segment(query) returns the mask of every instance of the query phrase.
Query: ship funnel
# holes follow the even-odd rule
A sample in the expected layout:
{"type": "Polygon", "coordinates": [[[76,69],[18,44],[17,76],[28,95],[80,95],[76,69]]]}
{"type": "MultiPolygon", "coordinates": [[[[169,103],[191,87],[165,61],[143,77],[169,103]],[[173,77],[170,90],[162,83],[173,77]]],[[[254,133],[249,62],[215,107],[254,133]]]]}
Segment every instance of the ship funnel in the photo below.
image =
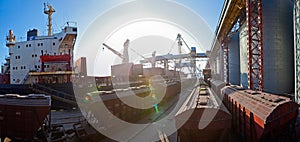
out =
{"type": "Polygon", "coordinates": [[[46,8],[46,3],[44,3],[44,13],[48,15],[48,26],[47,24],[48,28],[48,36],[52,36],[52,15],[55,11],[55,9],[49,4],[48,3],[46,8]],[[47,8],[48,6],[48,10],[47,8]]]}
{"type": "Polygon", "coordinates": [[[7,39],[6,46],[9,47],[14,46],[16,41],[15,38],[15,37],[12,30],[10,28],[9,33],[9,34],[6,39],[7,39]]]}

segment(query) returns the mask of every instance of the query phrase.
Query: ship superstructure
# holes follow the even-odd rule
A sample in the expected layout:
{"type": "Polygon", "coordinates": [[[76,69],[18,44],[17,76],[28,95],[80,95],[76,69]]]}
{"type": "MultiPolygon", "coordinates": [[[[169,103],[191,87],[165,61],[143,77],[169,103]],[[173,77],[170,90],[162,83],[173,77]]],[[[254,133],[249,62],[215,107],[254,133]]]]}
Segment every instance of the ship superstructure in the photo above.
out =
{"type": "Polygon", "coordinates": [[[43,83],[63,83],[70,82],[71,78],[73,66],[73,55],[74,45],[76,40],[77,34],[77,30],[76,23],[71,22],[67,22],[63,27],[61,32],[52,34],[52,19],[51,15],[55,12],[54,8],[50,5],[45,5],[44,9],[44,13],[48,15],[48,35],[40,36],[37,29],[29,30],[27,33],[27,41],[17,41],[14,34],[12,30],[9,30],[9,34],[7,37],[7,41],[6,45],[9,49],[9,57],[6,58],[6,63],[2,67],[1,83],[20,84],[43,83]]]}

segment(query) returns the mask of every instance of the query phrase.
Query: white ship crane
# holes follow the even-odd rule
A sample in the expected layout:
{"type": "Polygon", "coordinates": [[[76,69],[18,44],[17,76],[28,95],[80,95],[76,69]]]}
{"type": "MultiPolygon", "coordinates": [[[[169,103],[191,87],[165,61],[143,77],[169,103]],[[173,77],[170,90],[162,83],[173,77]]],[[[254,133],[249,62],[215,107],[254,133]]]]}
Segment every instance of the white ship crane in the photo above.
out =
{"type": "Polygon", "coordinates": [[[131,50],[141,57],[148,62],[151,63],[151,67],[154,68],[155,68],[156,61],[155,57],[156,55],[156,51],[153,51],[152,54],[152,58],[147,58],[139,53],[133,49],[131,49],[131,50]]]}
{"type": "Polygon", "coordinates": [[[122,63],[129,63],[129,57],[128,53],[129,43],[130,42],[129,39],[127,39],[124,44],[123,47],[124,47],[123,54],[115,50],[106,44],[104,42],[103,45],[104,46],[118,56],[122,59],[122,63]]]}

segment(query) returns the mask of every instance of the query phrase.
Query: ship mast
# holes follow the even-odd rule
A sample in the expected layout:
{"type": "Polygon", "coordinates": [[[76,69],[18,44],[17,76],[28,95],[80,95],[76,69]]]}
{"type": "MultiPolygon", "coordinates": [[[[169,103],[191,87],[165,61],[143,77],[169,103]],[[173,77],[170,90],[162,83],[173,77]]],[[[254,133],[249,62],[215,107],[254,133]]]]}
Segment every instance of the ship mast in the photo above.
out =
{"type": "Polygon", "coordinates": [[[47,10],[46,5],[44,2],[44,13],[48,15],[48,26],[47,24],[48,28],[48,36],[52,36],[52,15],[55,11],[53,7],[51,5],[47,4],[48,9],[47,10]]]}
{"type": "Polygon", "coordinates": [[[9,34],[6,39],[7,39],[6,46],[9,47],[13,47],[15,45],[16,39],[14,35],[12,30],[10,28],[9,33],[9,34]]]}

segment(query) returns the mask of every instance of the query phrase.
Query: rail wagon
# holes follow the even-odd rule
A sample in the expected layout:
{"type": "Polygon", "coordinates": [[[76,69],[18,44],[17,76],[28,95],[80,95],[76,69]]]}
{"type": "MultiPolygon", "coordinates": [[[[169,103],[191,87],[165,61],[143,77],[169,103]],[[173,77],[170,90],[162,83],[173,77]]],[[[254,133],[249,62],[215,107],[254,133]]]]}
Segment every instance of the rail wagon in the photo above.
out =
{"type": "Polygon", "coordinates": [[[289,98],[285,97],[258,91],[244,90],[240,87],[236,86],[225,86],[221,91],[222,95],[224,95],[223,101],[224,103],[232,114],[232,127],[234,131],[239,133],[244,139],[251,141],[271,141],[278,140],[282,139],[282,134],[290,133],[290,136],[284,136],[292,139],[291,135],[293,131],[289,132],[294,126],[298,112],[298,105],[290,100],[289,98]]]}
{"type": "Polygon", "coordinates": [[[16,94],[7,94],[5,95],[0,95],[0,138],[4,139],[6,137],[12,138],[15,141],[32,141],[38,130],[46,118],[50,111],[51,103],[51,96],[46,96],[42,94],[37,94],[23,95],[23,96],[16,94]]]}
{"type": "Polygon", "coordinates": [[[216,98],[209,89],[206,84],[201,84],[196,88],[195,88],[190,96],[186,100],[175,116],[175,122],[176,128],[179,128],[177,134],[179,142],[206,141],[228,141],[228,136],[231,125],[231,116],[228,110],[219,102],[218,102],[216,98]]]}

